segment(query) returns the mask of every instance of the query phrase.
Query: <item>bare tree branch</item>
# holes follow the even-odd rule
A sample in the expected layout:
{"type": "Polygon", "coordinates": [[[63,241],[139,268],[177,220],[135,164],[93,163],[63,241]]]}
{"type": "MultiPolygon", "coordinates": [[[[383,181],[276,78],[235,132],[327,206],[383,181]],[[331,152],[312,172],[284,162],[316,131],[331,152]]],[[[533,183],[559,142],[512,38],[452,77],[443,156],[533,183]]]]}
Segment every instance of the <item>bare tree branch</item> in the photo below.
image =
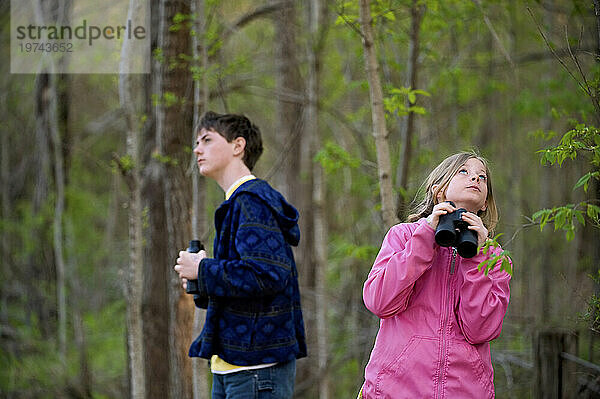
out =
{"type": "Polygon", "coordinates": [[[472,0],[477,6],[483,15],[484,21],[489,30],[497,44],[501,52],[504,56],[509,64],[510,64],[512,68],[515,68],[515,65],[508,52],[505,48],[496,31],[488,16],[484,11],[479,0],[472,0]]]}
{"type": "Polygon", "coordinates": [[[558,61],[569,74],[587,94],[587,88],[574,74],[562,59],[558,55],[554,49],[551,45],[548,39],[542,29],[538,21],[536,20],[531,8],[527,7],[527,9],[533,20],[539,32],[547,46],[551,52],[558,61]]]}
{"type": "Polygon", "coordinates": [[[363,32],[361,30],[359,24],[355,23],[348,19],[343,9],[339,11],[336,11],[337,15],[343,19],[344,23],[357,33],[361,38],[364,38],[363,32]]]}
{"type": "Polygon", "coordinates": [[[600,104],[597,97],[595,92],[592,89],[592,87],[588,81],[584,72],[578,59],[574,54],[569,43],[568,32],[566,25],[565,27],[565,39],[570,56],[573,61],[577,67],[578,71],[582,78],[585,86],[587,88],[586,92],[590,98],[594,106],[597,115],[600,115],[600,104]]]}
{"type": "MultiPolygon", "coordinates": [[[[561,58],[570,57],[571,50],[575,54],[584,54],[590,56],[597,56],[593,53],[595,50],[595,45],[585,45],[574,49],[565,48],[555,49],[553,54],[546,51],[540,52],[533,52],[520,55],[513,57],[513,64],[510,66],[527,64],[546,60],[549,58],[553,58],[557,56],[561,58]]],[[[500,59],[492,62],[484,66],[487,68],[491,66],[495,68],[510,65],[505,59],[500,59]]]]}
{"type": "Polygon", "coordinates": [[[284,0],[279,2],[265,5],[259,7],[247,13],[242,16],[230,26],[229,25],[223,33],[222,32],[221,39],[224,41],[228,40],[232,35],[250,23],[257,19],[268,16],[268,15],[287,7],[291,6],[294,3],[290,0],[284,0]]]}

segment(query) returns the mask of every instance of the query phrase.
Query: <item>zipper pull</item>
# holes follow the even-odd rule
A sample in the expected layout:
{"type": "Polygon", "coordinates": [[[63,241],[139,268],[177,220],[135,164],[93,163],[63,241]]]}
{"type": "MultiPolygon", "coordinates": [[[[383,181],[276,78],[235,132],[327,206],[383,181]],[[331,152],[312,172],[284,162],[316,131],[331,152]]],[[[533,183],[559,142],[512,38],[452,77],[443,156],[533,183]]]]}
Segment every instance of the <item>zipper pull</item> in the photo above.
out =
{"type": "Polygon", "coordinates": [[[450,274],[453,275],[456,261],[457,253],[457,249],[454,247],[452,247],[452,259],[451,263],[450,274]]]}

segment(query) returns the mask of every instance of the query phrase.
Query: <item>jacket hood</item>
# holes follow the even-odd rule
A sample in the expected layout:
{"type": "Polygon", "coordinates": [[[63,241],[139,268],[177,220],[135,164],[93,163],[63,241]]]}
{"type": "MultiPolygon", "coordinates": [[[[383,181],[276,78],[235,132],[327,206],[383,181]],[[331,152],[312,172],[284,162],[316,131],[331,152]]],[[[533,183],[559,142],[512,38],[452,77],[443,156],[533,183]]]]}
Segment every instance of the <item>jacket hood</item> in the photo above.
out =
{"type": "Polygon", "coordinates": [[[258,197],[267,205],[271,208],[286,241],[293,246],[297,246],[300,239],[300,230],[298,224],[299,213],[294,206],[287,202],[283,196],[269,185],[266,181],[257,178],[248,181],[242,184],[231,196],[229,200],[233,200],[237,196],[244,192],[249,193],[258,197]]]}

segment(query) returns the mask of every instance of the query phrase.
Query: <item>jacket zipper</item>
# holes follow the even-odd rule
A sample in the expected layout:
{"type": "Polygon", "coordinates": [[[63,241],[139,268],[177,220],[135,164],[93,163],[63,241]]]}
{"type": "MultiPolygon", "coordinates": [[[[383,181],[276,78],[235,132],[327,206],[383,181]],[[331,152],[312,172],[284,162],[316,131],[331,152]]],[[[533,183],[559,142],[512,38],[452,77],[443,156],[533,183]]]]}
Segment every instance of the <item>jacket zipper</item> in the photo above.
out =
{"type": "Polygon", "coordinates": [[[438,380],[438,398],[442,398],[443,390],[443,382],[445,371],[445,367],[447,347],[446,330],[449,317],[449,307],[451,300],[452,293],[451,292],[451,276],[454,274],[457,254],[457,250],[454,246],[452,249],[452,255],[448,279],[446,288],[447,288],[445,301],[442,305],[443,311],[442,319],[443,318],[441,337],[441,342],[442,350],[440,358],[440,368],[438,380]]]}
{"type": "Polygon", "coordinates": [[[454,247],[452,249],[452,258],[450,271],[450,275],[453,275],[455,270],[454,271],[456,261],[457,253],[457,249],[458,248],[454,247]]]}

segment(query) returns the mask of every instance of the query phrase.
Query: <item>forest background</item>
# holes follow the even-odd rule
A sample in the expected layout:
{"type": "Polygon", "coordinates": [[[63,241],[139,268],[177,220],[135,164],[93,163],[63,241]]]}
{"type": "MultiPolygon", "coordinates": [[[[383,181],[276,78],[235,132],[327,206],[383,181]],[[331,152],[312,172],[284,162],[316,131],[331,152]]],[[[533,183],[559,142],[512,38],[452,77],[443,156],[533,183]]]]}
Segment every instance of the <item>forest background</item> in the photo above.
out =
{"type": "MultiPolygon", "coordinates": [[[[427,173],[447,155],[474,148],[491,161],[495,197],[500,209],[499,241],[514,260],[510,305],[501,336],[491,344],[497,397],[526,398],[534,394],[533,340],[541,330],[566,331],[577,338],[577,355],[593,363],[600,353],[596,330],[599,248],[598,211],[598,153],[600,28],[598,2],[574,0],[440,0],[304,1],[151,0],[153,72],[144,75],[106,74],[11,74],[9,66],[10,8],[7,0],[0,2],[1,51],[0,106],[1,152],[0,397],[163,398],[206,397],[210,385],[205,361],[187,359],[187,347],[203,323],[203,314],[182,291],[172,270],[176,255],[193,238],[200,238],[210,249],[214,233],[211,216],[224,197],[217,185],[198,176],[191,152],[194,123],[205,110],[247,114],[262,130],[266,150],[254,173],[272,182],[301,212],[302,241],[296,252],[309,345],[309,357],[299,361],[296,398],[339,398],[356,396],[379,323],[362,304],[362,286],[388,227],[404,218],[427,173]]],[[[48,22],[69,16],[69,1],[36,0],[48,22]]]]}

